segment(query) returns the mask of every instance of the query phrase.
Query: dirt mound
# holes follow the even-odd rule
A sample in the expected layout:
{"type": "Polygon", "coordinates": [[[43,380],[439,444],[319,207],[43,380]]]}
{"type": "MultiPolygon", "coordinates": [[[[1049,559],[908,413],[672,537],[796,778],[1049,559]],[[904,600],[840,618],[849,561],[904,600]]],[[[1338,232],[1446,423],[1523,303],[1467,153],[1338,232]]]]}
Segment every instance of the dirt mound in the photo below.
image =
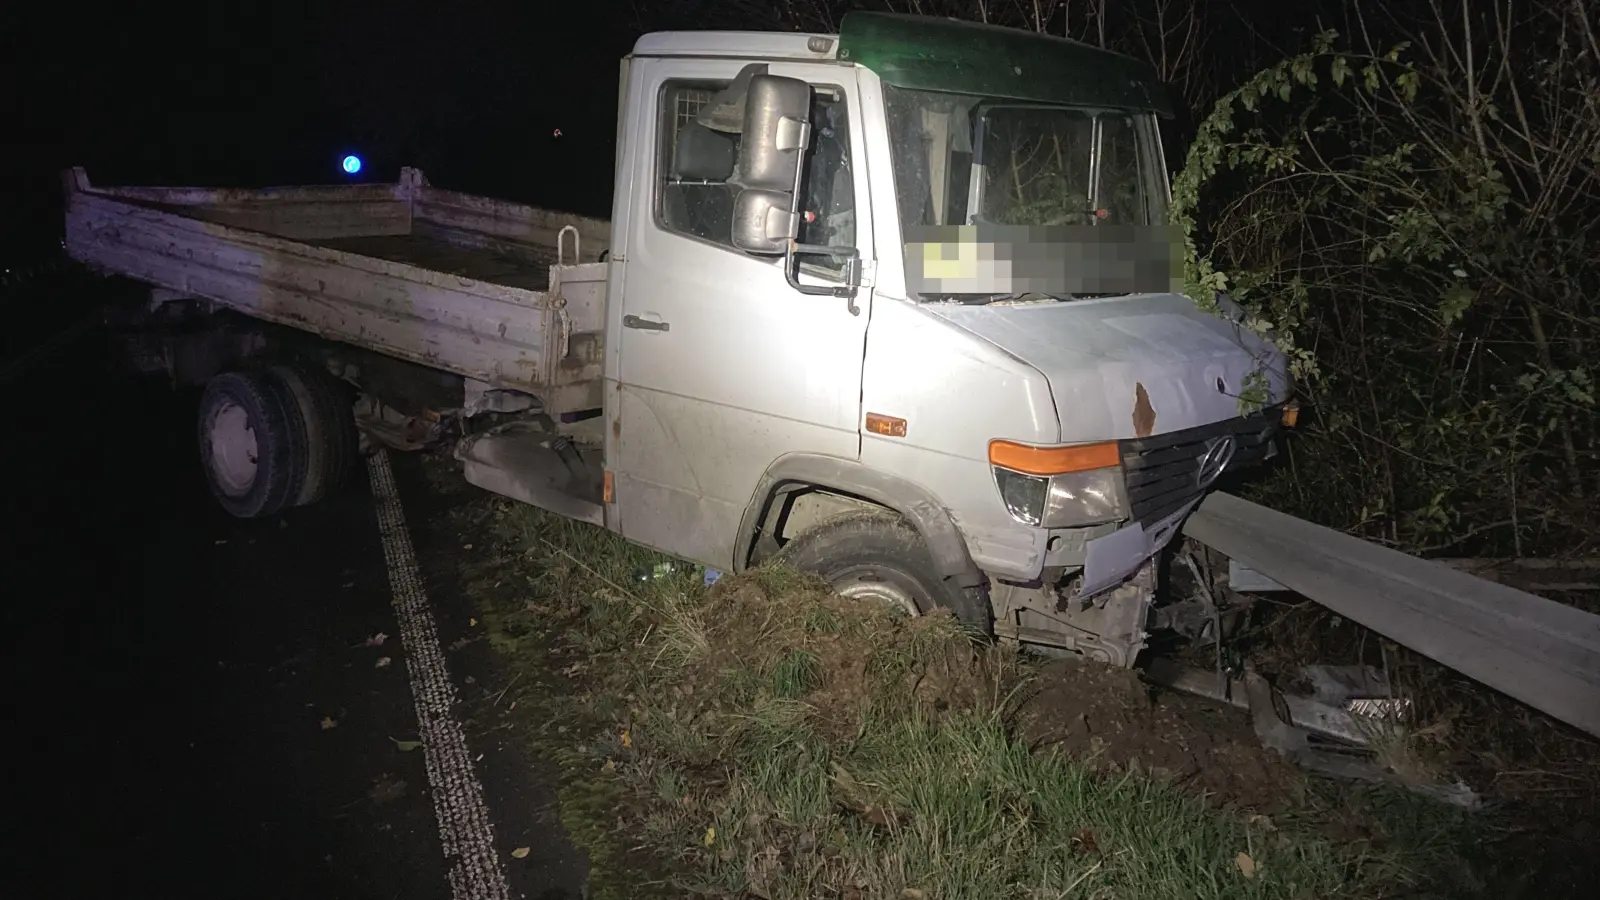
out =
{"type": "Polygon", "coordinates": [[[1006,666],[962,634],[956,620],[947,613],[913,618],[832,593],[821,581],[793,573],[764,571],[721,580],[706,596],[701,607],[668,612],[666,626],[686,632],[680,640],[686,650],[676,692],[682,697],[698,696],[698,712],[732,710],[757,698],[800,703],[810,724],[825,736],[844,737],[857,732],[867,717],[891,704],[914,704],[920,714],[934,720],[953,711],[970,711],[996,700],[1006,666]],[[750,673],[756,676],[729,685],[728,673],[750,673]]]}
{"type": "Polygon", "coordinates": [[[683,648],[672,694],[678,701],[677,714],[712,733],[717,718],[757,704],[768,710],[784,709],[827,737],[846,740],[877,714],[912,712],[933,722],[952,714],[994,710],[1012,723],[1016,737],[1038,752],[1058,751],[1110,772],[1140,771],[1178,786],[1218,807],[1274,813],[1293,804],[1299,773],[1259,743],[1242,713],[1181,695],[1157,695],[1132,672],[1072,659],[1028,664],[1005,650],[972,643],[948,614],[912,618],[833,594],[818,580],[788,572],[760,571],[722,580],[707,594],[663,615],[662,627],[674,631],[674,643],[683,648]]]}
{"type": "Polygon", "coordinates": [[[1039,752],[1053,748],[1113,771],[1135,769],[1173,783],[1219,807],[1245,809],[1271,814],[1292,803],[1293,787],[1300,780],[1296,770],[1260,743],[1240,713],[1176,694],[1157,695],[1132,672],[1085,661],[1054,660],[1037,668],[1020,702],[1017,736],[1039,752]]]}

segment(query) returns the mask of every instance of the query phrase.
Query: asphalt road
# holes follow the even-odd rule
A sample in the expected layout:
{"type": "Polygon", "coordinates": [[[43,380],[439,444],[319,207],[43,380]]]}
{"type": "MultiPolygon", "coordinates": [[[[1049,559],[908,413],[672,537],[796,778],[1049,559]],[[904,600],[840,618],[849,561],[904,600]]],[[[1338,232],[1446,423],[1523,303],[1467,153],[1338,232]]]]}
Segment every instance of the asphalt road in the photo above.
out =
{"type": "MultiPolygon", "coordinates": [[[[238,521],[219,511],[206,492],[194,439],[195,392],[172,392],[163,381],[118,374],[109,366],[102,333],[91,331],[0,381],[6,404],[3,595],[5,615],[6,810],[13,824],[0,894],[19,897],[157,896],[443,898],[454,896],[426,760],[408,666],[371,492],[364,480],[338,498],[267,521],[238,521]]],[[[553,792],[517,742],[468,716],[463,730],[486,801],[511,897],[580,897],[585,865],[554,823],[553,792]],[[533,846],[526,859],[509,858],[513,846],[533,846]]],[[[440,538],[423,532],[416,545],[442,645],[448,645],[469,614],[445,570],[429,571],[440,538]]],[[[471,648],[443,654],[448,673],[465,702],[504,675],[471,648]]],[[[426,511],[431,505],[416,459],[392,460],[403,506],[426,511]]]]}

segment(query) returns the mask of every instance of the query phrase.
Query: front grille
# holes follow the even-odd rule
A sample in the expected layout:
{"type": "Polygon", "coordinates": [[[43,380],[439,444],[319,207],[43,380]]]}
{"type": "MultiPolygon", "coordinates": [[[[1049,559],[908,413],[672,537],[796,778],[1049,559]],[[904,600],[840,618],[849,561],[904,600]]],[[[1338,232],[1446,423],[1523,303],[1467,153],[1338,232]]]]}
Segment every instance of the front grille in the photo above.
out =
{"type": "Polygon", "coordinates": [[[1199,483],[1201,462],[1217,440],[1232,436],[1236,448],[1225,474],[1260,463],[1267,458],[1282,416],[1281,407],[1273,406],[1254,414],[1161,435],[1119,442],[1127,492],[1133,518],[1142,525],[1149,526],[1174,513],[1204,492],[1199,483]]]}

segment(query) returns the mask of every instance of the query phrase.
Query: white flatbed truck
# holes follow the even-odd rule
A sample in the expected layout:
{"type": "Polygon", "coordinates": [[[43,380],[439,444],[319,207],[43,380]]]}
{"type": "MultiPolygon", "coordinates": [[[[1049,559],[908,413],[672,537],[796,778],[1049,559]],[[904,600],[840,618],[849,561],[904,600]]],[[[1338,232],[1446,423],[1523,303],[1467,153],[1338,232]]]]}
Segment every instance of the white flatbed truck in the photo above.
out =
{"type": "Polygon", "coordinates": [[[140,339],[147,365],[204,385],[199,441],[214,494],[236,516],[265,516],[325,496],[356,461],[357,443],[406,449],[451,442],[470,482],[712,568],[739,571],[776,556],[822,575],[842,593],[921,611],[944,606],[981,632],[1130,666],[1147,639],[1157,555],[1220,475],[1269,456],[1290,389],[1281,356],[1234,321],[1203,311],[1164,281],[1116,270],[1119,242],[1083,236],[1144,233],[1164,223],[1169,190],[1156,124],[1169,108],[1153,72],[1137,61],[1062,39],[945,20],[853,12],[836,35],[707,32],[647,34],[622,63],[613,211],[608,222],[442,190],[408,168],[396,184],[241,190],[96,187],[81,169],[67,173],[66,247],[81,262],[155,287],[140,339]],[[1035,238],[1059,226],[1075,251],[1052,252],[1035,238]],[[1238,398],[1253,377],[1265,394],[1244,414],[1238,398]],[[1019,246],[1034,262],[995,262],[1019,246]]]}

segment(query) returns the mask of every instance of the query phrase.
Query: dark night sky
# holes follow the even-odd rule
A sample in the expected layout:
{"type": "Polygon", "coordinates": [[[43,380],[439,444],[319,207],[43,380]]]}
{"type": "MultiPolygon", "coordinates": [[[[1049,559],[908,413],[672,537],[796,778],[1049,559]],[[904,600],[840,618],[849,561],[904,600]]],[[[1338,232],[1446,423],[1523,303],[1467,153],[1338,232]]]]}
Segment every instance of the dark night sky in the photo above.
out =
{"type": "Polygon", "coordinates": [[[602,215],[608,213],[617,63],[637,34],[623,0],[586,0],[551,16],[540,3],[480,0],[452,3],[365,0],[202,3],[181,1],[100,8],[61,3],[8,4],[0,19],[0,91],[4,91],[4,224],[7,237],[53,214],[57,169],[82,164],[98,182],[262,185],[338,181],[337,161],[348,148],[365,156],[370,178],[391,181],[400,165],[418,164],[439,184],[602,215]]]}
{"type": "MultiPolygon", "coordinates": [[[[364,178],[393,181],[401,165],[420,165],[436,184],[589,214],[608,215],[614,146],[617,65],[640,31],[631,0],[579,0],[554,11],[534,0],[395,0],[157,1],[147,4],[98,7],[47,0],[19,0],[0,11],[0,231],[0,261],[27,254],[38,240],[48,244],[59,227],[57,171],[82,164],[96,182],[251,186],[342,181],[337,162],[345,152],[359,152],[368,163],[364,178]]],[[[747,0],[725,7],[720,0],[677,0],[676,5],[644,5],[655,27],[771,27],[747,0]]],[[[1271,46],[1256,26],[1239,26],[1263,0],[1207,0],[1213,27],[1236,30],[1214,46],[1235,48],[1214,58],[1219,70],[1248,65],[1237,48],[1271,46]]],[[[1312,21],[1320,1],[1298,9],[1297,19],[1312,21]]]]}

